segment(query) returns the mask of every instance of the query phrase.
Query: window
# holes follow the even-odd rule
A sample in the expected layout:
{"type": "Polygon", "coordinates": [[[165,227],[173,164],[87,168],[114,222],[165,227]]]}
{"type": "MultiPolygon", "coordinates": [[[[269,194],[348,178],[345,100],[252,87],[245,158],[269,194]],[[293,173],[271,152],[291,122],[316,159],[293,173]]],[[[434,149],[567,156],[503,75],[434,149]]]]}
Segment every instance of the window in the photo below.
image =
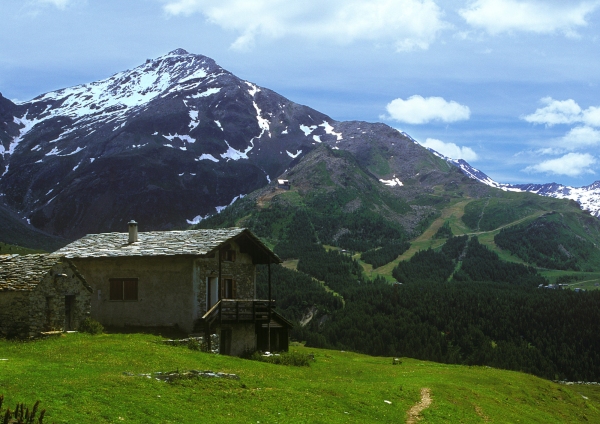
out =
{"type": "Polygon", "coordinates": [[[223,259],[224,261],[235,262],[236,257],[236,253],[235,250],[225,250],[223,253],[223,259]]]}
{"type": "Polygon", "coordinates": [[[138,278],[129,278],[127,279],[110,279],[110,284],[109,299],[112,301],[138,301],[138,278]]]}
{"type": "Polygon", "coordinates": [[[230,278],[224,278],[223,280],[223,284],[221,284],[221,299],[232,299],[236,298],[236,287],[235,280],[234,280],[230,278]]]}

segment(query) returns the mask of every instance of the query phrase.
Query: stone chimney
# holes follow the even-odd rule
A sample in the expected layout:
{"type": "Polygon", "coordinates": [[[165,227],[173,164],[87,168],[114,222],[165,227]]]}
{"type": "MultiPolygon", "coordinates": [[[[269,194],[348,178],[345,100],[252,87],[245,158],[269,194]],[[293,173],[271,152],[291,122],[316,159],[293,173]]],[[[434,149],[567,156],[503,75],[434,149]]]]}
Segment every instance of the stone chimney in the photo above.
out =
{"type": "Polygon", "coordinates": [[[137,223],[133,220],[132,220],[128,223],[129,233],[129,237],[128,241],[130,244],[138,241],[138,227],[137,223]]]}

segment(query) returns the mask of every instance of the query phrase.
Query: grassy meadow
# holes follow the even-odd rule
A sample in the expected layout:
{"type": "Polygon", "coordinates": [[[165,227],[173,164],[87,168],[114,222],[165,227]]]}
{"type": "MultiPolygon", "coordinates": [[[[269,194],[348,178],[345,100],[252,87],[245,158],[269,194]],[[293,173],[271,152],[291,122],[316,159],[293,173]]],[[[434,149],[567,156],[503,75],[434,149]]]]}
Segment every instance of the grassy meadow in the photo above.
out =
{"type": "Polygon", "coordinates": [[[315,355],[309,367],[284,366],[204,353],[186,348],[163,345],[159,336],[139,334],[107,334],[96,336],[75,333],[33,342],[0,341],[0,393],[5,395],[5,409],[23,401],[30,406],[38,399],[47,411],[45,423],[185,423],[189,422],[240,423],[326,423],[415,422],[418,417],[421,423],[545,423],[600,422],[600,386],[561,385],[525,374],[488,368],[446,365],[404,358],[399,365],[392,365],[392,358],[374,357],[347,352],[307,348],[300,345],[292,346],[293,351],[315,355]],[[168,383],[139,374],[193,369],[238,374],[239,380],[202,378],[168,383]],[[432,404],[417,415],[407,413],[420,402],[423,389],[429,393],[432,404]]]}

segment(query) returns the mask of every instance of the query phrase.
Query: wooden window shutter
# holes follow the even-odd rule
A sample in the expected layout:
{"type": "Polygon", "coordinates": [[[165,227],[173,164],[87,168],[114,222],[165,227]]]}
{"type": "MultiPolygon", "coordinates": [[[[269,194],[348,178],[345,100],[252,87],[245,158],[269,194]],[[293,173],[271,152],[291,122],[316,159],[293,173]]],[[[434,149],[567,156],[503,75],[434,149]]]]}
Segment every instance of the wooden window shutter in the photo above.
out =
{"type": "Polygon", "coordinates": [[[231,280],[231,297],[235,299],[236,297],[237,299],[237,289],[236,280],[231,280]]]}
{"type": "Polygon", "coordinates": [[[110,285],[109,290],[109,299],[112,300],[123,300],[123,289],[122,280],[116,279],[110,279],[109,281],[110,285]]]}
{"type": "Polygon", "coordinates": [[[127,280],[123,280],[123,300],[138,300],[138,283],[137,279],[125,279],[127,280]]]}

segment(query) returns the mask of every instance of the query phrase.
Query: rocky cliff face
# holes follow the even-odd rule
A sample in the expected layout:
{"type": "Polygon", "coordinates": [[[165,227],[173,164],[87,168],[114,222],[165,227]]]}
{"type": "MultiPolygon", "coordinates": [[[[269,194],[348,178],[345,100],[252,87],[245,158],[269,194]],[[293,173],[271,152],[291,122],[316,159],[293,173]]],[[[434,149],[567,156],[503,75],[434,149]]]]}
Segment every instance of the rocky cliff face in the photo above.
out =
{"type": "Polygon", "coordinates": [[[277,177],[297,158],[321,142],[338,139],[334,129],[335,122],[325,115],[307,107],[296,104],[271,91],[242,80],[220,67],[211,58],[191,54],[179,49],[133,69],[116,74],[105,80],[48,93],[18,105],[0,97],[0,147],[2,176],[0,186],[3,201],[38,228],[71,238],[90,232],[122,230],[126,221],[133,218],[139,220],[143,229],[165,229],[186,224],[209,214],[277,177]]]}
{"type": "Polygon", "coordinates": [[[17,105],[0,97],[0,146],[2,174],[0,188],[3,202],[35,227],[71,239],[91,232],[122,231],[128,219],[138,219],[142,230],[168,229],[198,222],[258,188],[265,186],[296,164],[315,147],[322,144],[352,152],[382,184],[401,186],[405,180],[423,177],[433,171],[444,174],[446,165],[407,136],[385,125],[360,122],[337,122],[316,110],[294,103],[272,91],[236,77],[216,64],[212,59],[179,49],[132,69],[118,73],[104,80],[47,93],[17,105]]]}
{"type": "MultiPolygon", "coordinates": [[[[0,96],[0,203],[39,230],[71,239],[90,233],[124,230],[127,221],[136,218],[142,231],[176,228],[195,223],[257,189],[266,186],[300,162],[305,155],[320,145],[349,151],[379,184],[403,189],[403,198],[413,198],[437,185],[451,184],[456,175],[446,161],[425,149],[407,135],[385,125],[362,122],[338,122],[311,108],[294,103],[272,91],[239,78],[219,66],[210,58],[177,49],[163,56],[103,80],[47,93],[17,105],[0,96]]],[[[468,175],[492,187],[504,186],[469,173],[469,164],[449,161],[468,175]]],[[[483,190],[480,185],[469,185],[472,196],[483,190]]]]}

